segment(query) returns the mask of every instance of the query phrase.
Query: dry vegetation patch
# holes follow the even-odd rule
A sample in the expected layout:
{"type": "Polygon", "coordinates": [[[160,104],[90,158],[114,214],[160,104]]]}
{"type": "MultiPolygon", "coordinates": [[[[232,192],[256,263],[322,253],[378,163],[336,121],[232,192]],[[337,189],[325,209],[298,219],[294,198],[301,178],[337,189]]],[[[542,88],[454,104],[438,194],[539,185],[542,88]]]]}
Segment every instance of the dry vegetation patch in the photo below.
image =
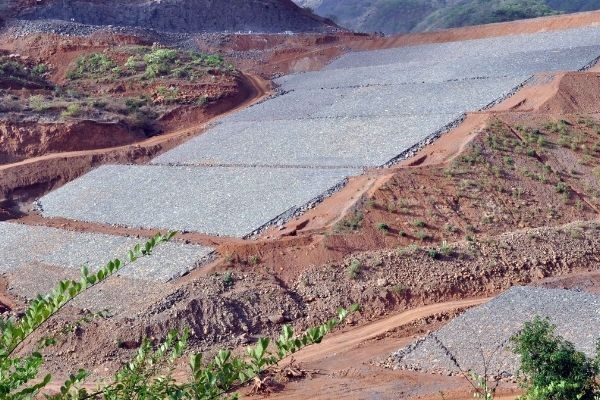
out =
{"type": "Polygon", "coordinates": [[[504,121],[502,116],[495,119],[467,145],[463,152],[449,164],[399,169],[391,179],[371,196],[363,198],[351,213],[338,223],[325,242],[334,247],[344,240],[357,247],[361,241],[352,238],[367,235],[385,247],[414,244],[421,246],[441,245],[444,241],[468,240],[472,241],[479,237],[498,234],[516,229],[558,225],[577,220],[590,220],[596,218],[600,199],[600,138],[597,120],[591,116],[568,116],[564,118],[533,121],[522,115],[514,121],[504,121]]]}

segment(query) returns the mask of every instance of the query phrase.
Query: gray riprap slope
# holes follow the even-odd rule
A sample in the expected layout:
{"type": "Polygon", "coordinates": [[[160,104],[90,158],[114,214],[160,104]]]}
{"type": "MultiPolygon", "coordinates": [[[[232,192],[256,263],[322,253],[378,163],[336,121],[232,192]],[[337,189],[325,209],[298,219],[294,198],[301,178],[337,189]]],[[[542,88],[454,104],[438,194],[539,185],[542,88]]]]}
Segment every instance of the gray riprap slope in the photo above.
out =
{"type": "Polygon", "coordinates": [[[200,136],[154,159],[153,164],[175,164],[179,165],[212,164],[298,165],[315,167],[356,166],[374,167],[382,165],[416,143],[421,141],[440,128],[461,116],[466,111],[480,109],[499,97],[503,96],[525,80],[527,76],[419,84],[395,85],[324,91],[298,90],[278,97],[274,108],[270,102],[262,103],[233,118],[234,122],[227,120],[200,136]],[[324,99],[334,99],[330,92],[345,94],[332,101],[310,101],[324,93],[324,99]],[[286,109],[299,110],[298,104],[303,104],[301,113],[294,119],[284,119],[294,114],[286,109]],[[262,114],[266,115],[263,121],[253,121],[262,114]],[[244,116],[251,121],[244,121],[244,116]]]}
{"type": "Polygon", "coordinates": [[[279,215],[304,205],[339,183],[348,176],[358,174],[360,170],[352,169],[265,168],[200,168],[157,166],[113,166],[101,167],[43,197],[40,202],[45,216],[60,216],[76,220],[157,229],[168,229],[201,232],[210,234],[243,237],[279,215]]]}
{"type": "MultiPolygon", "coordinates": [[[[276,80],[283,90],[342,88],[379,85],[393,85],[444,82],[455,80],[467,80],[473,78],[513,77],[545,72],[578,70],[600,55],[600,45],[565,49],[543,50],[496,55],[484,53],[475,53],[471,56],[452,60],[420,61],[405,61],[400,48],[395,56],[398,62],[391,64],[377,64],[377,57],[373,57],[366,53],[360,57],[366,58],[364,63],[372,62],[372,65],[334,69],[286,76],[276,80]]],[[[356,53],[350,54],[358,64],[363,65],[356,53]]],[[[433,46],[428,52],[438,53],[433,46]]]]}
{"type": "MultiPolygon", "coordinates": [[[[125,260],[129,249],[146,240],[102,234],[74,232],[40,226],[31,226],[5,222],[0,222],[0,253],[3,257],[0,261],[0,272],[3,273],[35,264],[40,264],[60,267],[80,269],[84,265],[88,265],[90,269],[94,270],[106,264],[111,259],[118,258],[125,260]]],[[[135,263],[123,269],[119,274],[123,276],[164,282],[184,274],[194,268],[206,259],[213,250],[208,247],[171,242],[160,245],[153,253],[152,257],[141,258],[135,263]]]]}
{"type": "Polygon", "coordinates": [[[345,55],[326,66],[325,70],[393,64],[412,61],[421,63],[434,62],[451,62],[462,59],[467,61],[481,57],[510,57],[516,53],[551,52],[589,46],[598,46],[600,42],[600,30],[595,26],[558,31],[502,36],[487,38],[443,43],[418,45],[372,51],[356,52],[345,55]]]}
{"type": "Polygon", "coordinates": [[[152,161],[156,164],[231,164],[288,165],[326,167],[348,167],[377,166],[385,163],[406,148],[416,143],[445,124],[461,114],[444,114],[395,117],[373,117],[367,118],[353,117],[330,119],[290,120],[278,120],[259,123],[250,122],[225,123],[152,161]]]}
{"type": "Polygon", "coordinates": [[[98,170],[43,198],[44,215],[132,226],[181,229],[221,235],[246,236],[289,210],[294,209],[320,195],[349,175],[360,173],[362,167],[380,166],[429,140],[466,111],[476,110],[504,96],[534,73],[561,70],[578,70],[600,55],[600,29],[593,27],[558,32],[508,36],[468,41],[416,46],[346,55],[330,65],[326,70],[284,77],[277,81],[283,94],[225,119],[202,135],[156,158],[153,167],[111,167],[98,170]]]}
{"type": "MultiPolygon", "coordinates": [[[[427,114],[460,114],[466,111],[477,110],[527,80],[530,74],[508,76],[496,78],[453,80],[397,84],[393,82],[397,74],[393,73],[388,79],[375,83],[358,87],[350,87],[346,85],[357,84],[357,75],[337,89],[306,89],[303,84],[296,87],[287,87],[290,91],[271,100],[253,106],[224,120],[228,122],[253,121],[264,123],[276,120],[288,120],[348,117],[366,117],[420,115],[427,114]],[[436,101],[432,102],[433,97],[436,101]]],[[[368,71],[363,71],[363,80],[369,76],[368,71]]],[[[255,129],[260,129],[262,125],[257,124],[255,129]]],[[[322,78],[321,82],[331,80],[322,78]]]]}
{"type": "Polygon", "coordinates": [[[510,338],[520,330],[525,322],[532,320],[534,316],[548,317],[557,327],[557,333],[575,344],[576,348],[593,357],[595,350],[595,343],[600,335],[600,296],[588,293],[571,290],[522,287],[515,287],[483,305],[469,310],[439,330],[428,335],[423,339],[400,350],[392,355],[395,367],[403,369],[413,369],[425,372],[460,372],[448,355],[453,354],[463,371],[472,370],[479,374],[484,374],[484,364],[488,363],[488,373],[492,375],[514,375],[518,367],[518,359],[507,346],[510,338]]]}

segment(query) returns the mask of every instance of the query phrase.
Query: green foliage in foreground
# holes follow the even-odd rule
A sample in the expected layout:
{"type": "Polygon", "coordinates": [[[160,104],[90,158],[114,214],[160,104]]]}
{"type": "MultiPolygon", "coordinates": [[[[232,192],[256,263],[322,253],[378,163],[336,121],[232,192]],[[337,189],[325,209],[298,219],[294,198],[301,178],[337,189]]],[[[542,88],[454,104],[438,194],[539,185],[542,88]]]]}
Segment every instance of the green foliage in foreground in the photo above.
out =
{"type": "Polygon", "coordinates": [[[524,400],[588,400],[597,399],[600,393],[595,377],[599,374],[600,346],[597,347],[597,354],[594,360],[590,359],[583,353],[574,349],[574,344],[555,334],[555,328],[548,320],[537,317],[532,321],[526,323],[520,333],[511,339],[516,353],[521,357],[521,372],[523,376],[522,385],[526,393],[520,398],[524,400]]]}
{"type": "MultiPolygon", "coordinates": [[[[71,375],[62,385],[58,394],[44,396],[49,400],[104,399],[111,400],[152,399],[211,399],[232,397],[229,393],[260,374],[266,369],[291,354],[306,346],[321,342],[324,336],[345,319],[349,313],[358,310],[356,305],[349,310],[339,309],[336,317],[321,325],[309,329],[297,337],[290,326],[284,326],[278,339],[272,343],[269,338],[260,338],[255,347],[248,347],[246,357],[234,356],[230,350],[220,350],[212,360],[204,364],[201,354],[192,354],[189,361],[190,373],[187,382],[175,381],[173,375],[176,361],[182,357],[187,345],[188,333],[170,332],[164,341],[155,348],[148,338],[144,340],[135,357],[115,374],[113,382],[90,392],[81,386],[90,374],[82,369],[71,375]]],[[[93,274],[87,267],[83,267],[80,280],[62,280],[50,294],[34,299],[22,317],[0,321],[1,336],[0,341],[0,399],[28,400],[36,397],[51,382],[51,375],[39,376],[39,372],[44,360],[39,348],[55,344],[54,338],[44,338],[38,344],[38,350],[21,356],[24,345],[33,334],[40,330],[43,324],[67,304],[86,290],[101,283],[121,269],[142,257],[150,255],[156,246],[171,239],[175,233],[171,232],[164,235],[156,235],[143,245],[138,245],[129,251],[126,263],[116,258],[93,274]]]]}
{"type": "MultiPolygon", "coordinates": [[[[165,235],[156,235],[143,246],[139,245],[129,251],[127,263],[115,258],[95,273],[91,273],[87,267],[82,268],[80,280],[65,280],[60,282],[51,293],[44,296],[39,296],[31,302],[23,316],[19,318],[11,317],[9,319],[0,321],[0,328],[2,335],[0,339],[0,399],[30,399],[51,381],[51,375],[46,375],[40,381],[38,374],[44,358],[38,350],[24,356],[17,356],[17,352],[30,336],[36,332],[47,320],[84,291],[99,284],[128,264],[135,262],[138,258],[151,254],[154,247],[162,242],[170,240],[175,233],[169,233],[165,235]]],[[[54,344],[54,339],[47,338],[38,343],[38,348],[54,344]]],[[[78,376],[84,375],[81,371],[78,376]]]]}

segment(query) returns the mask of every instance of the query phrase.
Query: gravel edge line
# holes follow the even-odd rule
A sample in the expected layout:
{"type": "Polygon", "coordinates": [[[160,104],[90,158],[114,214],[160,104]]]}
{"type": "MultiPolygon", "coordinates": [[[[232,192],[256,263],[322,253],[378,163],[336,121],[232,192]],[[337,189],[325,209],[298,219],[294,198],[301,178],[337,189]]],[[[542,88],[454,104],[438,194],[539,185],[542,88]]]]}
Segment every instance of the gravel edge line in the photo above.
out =
{"type": "Polygon", "coordinates": [[[326,191],[317,196],[300,206],[292,207],[261,226],[242,238],[243,239],[254,239],[256,238],[270,228],[275,226],[280,227],[294,218],[299,216],[312,209],[329,197],[335,193],[343,189],[349,181],[348,176],[326,191]]]}

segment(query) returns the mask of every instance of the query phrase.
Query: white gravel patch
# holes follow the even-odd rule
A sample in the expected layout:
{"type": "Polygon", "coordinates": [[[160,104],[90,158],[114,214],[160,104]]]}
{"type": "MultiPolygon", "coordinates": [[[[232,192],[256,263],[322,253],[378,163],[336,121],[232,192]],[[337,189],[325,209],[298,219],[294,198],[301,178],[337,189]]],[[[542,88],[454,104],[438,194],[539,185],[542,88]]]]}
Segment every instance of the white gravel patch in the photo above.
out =
{"type": "MultiPolygon", "coordinates": [[[[96,270],[115,258],[126,260],[127,252],[138,243],[145,243],[145,239],[132,238],[103,234],[74,232],[49,227],[24,225],[15,223],[0,222],[0,252],[3,256],[0,262],[0,274],[36,263],[58,267],[79,269],[85,264],[92,270],[96,270]]],[[[121,271],[118,275],[138,279],[165,282],[183,275],[203,263],[214,250],[208,247],[170,242],[159,245],[150,257],[144,257],[121,271]]]]}
{"type": "Polygon", "coordinates": [[[340,182],[347,176],[360,173],[355,169],[265,168],[241,168],[229,167],[201,168],[158,166],[122,166],[113,165],[101,167],[41,198],[40,202],[44,217],[63,217],[76,220],[154,229],[167,229],[200,232],[214,235],[242,237],[250,234],[281,214],[292,213],[340,182]]]}

